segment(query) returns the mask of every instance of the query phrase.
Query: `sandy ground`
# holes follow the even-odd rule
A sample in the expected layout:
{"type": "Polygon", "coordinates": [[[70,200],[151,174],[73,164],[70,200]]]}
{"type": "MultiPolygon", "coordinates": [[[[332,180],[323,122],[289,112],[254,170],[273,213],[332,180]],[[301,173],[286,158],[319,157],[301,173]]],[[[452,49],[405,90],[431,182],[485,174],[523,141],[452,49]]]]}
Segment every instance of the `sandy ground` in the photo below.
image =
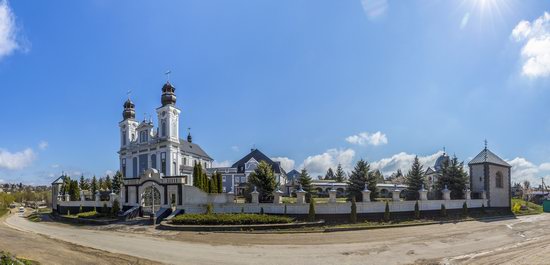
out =
{"type": "Polygon", "coordinates": [[[42,264],[141,264],[145,265],[152,264],[159,264],[159,263],[126,255],[115,254],[66,242],[35,233],[23,232],[2,224],[7,217],[0,218],[0,246],[0,250],[6,251],[15,254],[19,257],[25,258],[40,262],[42,264]]]}
{"type": "MultiPolygon", "coordinates": [[[[108,250],[112,252],[172,264],[362,264],[550,264],[550,214],[544,214],[489,222],[466,222],[462,223],[348,232],[295,234],[261,234],[205,233],[155,231],[147,227],[110,226],[99,228],[85,228],[62,224],[32,223],[23,218],[15,216],[6,219],[4,226],[0,226],[0,233],[10,229],[5,226],[26,231],[25,237],[42,238],[33,233],[43,234],[53,238],[84,246],[84,255],[94,255],[89,248],[108,250]]],[[[70,255],[81,250],[64,247],[64,252],[56,253],[57,256],[70,255]]],[[[108,261],[105,263],[116,263],[120,261],[108,261]]],[[[66,244],[56,240],[57,244],[66,244]]]]}

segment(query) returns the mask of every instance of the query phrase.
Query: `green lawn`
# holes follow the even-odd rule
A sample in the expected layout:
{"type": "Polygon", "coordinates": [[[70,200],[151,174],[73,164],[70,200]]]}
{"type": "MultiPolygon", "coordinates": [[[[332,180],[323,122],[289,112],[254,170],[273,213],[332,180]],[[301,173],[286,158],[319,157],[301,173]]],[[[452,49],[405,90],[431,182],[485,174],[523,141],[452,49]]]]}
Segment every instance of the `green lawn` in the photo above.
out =
{"type": "MultiPolygon", "coordinates": [[[[282,203],[296,203],[297,199],[296,197],[283,197],[282,201],[284,202],[282,203]]],[[[316,204],[317,203],[328,203],[329,198],[314,198],[316,204]]],[[[339,203],[341,203],[346,202],[346,198],[336,198],[336,202],[339,203]]]]}
{"type": "Polygon", "coordinates": [[[531,202],[527,202],[518,198],[512,198],[512,208],[515,214],[518,215],[524,215],[539,214],[543,212],[543,207],[540,205],[531,202]],[[515,205],[519,205],[520,207],[519,211],[514,211],[514,207],[515,205]]]}
{"type": "Polygon", "coordinates": [[[17,264],[28,265],[40,264],[38,262],[21,258],[17,257],[16,256],[9,253],[8,252],[0,251],[0,264],[2,265],[6,264],[7,265],[17,264]]]}
{"type": "Polygon", "coordinates": [[[0,217],[1,217],[6,214],[9,210],[10,209],[4,208],[0,208],[0,217]]]}

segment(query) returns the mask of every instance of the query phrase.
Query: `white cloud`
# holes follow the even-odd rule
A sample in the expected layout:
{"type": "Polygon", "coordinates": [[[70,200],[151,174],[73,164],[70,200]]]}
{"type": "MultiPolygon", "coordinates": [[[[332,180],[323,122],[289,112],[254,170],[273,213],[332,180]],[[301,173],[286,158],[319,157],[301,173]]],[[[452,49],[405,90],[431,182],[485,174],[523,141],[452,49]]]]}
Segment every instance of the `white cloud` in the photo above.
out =
{"type": "Polygon", "coordinates": [[[109,175],[111,177],[115,175],[115,171],[110,170],[106,170],[104,175],[109,175]]]}
{"type": "Polygon", "coordinates": [[[4,183],[6,182],[2,179],[0,179],[0,183],[4,183]]]}
{"type": "Polygon", "coordinates": [[[276,161],[280,162],[282,168],[287,172],[291,171],[293,168],[294,170],[295,162],[294,160],[287,157],[274,157],[270,159],[274,160],[272,161],[276,161]]]}
{"type": "Polygon", "coordinates": [[[378,132],[371,134],[367,132],[363,132],[356,135],[348,136],[345,140],[350,143],[363,146],[370,145],[376,146],[381,145],[389,143],[388,142],[387,136],[379,131],[378,132]]]}
{"type": "Polygon", "coordinates": [[[52,166],[51,164],[51,168],[58,168],[61,166],[57,164],[53,164],[52,166]]]}
{"type": "MultiPolygon", "coordinates": [[[[392,156],[388,158],[384,158],[377,161],[371,162],[371,168],[380,170],[385,176],[390,175],[400,169],[405,175],[411,167],[412,164],[416,155],[414,154],[409,154],[405,152],[401,152],[392,156]]],[[[437,158],[444,152],[440,151],[430,155],[418,157],[421,164],[423,165],[425,170],[429,167],[433,167],[437,158]]]]}
{"type": "Polygon", "coordinates": [[[236,152],[240,152],[238,151],[240,150],[238,146],[231,146],[231,149],[236,152]]]}
{"type": "Polygon", "coordinates": [[[533,163],[522,157],[518,157],[507,161],[512,167],[512,182],[522,182],[526,180],[530,181],[532,186],[536,186],[541,183],[541,177],[549,177],[550,173],[550,163],[546,162],[539,165],[533,163]]]}
{"type": "Polygon", "coordinates": [[[28,148],[23,151],[12,153],[7,150],[0,149],[0,167],[5,169],[14,170],[22,169],[28,166],[35,160],[36,156],[33,150],[28,148]]]}
{"type": "Polygon", "coordinates": [[[464,29],[468,23],[469,22],[470,14],[468,11],[463,17],[460,24],[460,29],[464,29]]]}
{"type": "Polygon", "coordinates": [[[228,160],[224,160],[226,161],[213,161],[212,166],[215,167],[230,167],[232,164],[232,162],[228,160]]]}
{"type": "Polygon", "coordinates": [[[374,20],[382,16],[387,12],[388,6],[388,1],[386,0],[361,0],[361,2],[363,9],[369,20],[374,20]]]}
{"type": "Polygon", "coordinates": [[[313,176],[325,174],[329,167],[335,169],[339,163],[340,163],[345,171],[351,171],[353,159],[355,155],[355,151],[352,149],[330,149],[325,152],[321,154],[316,155],[307,157],[304,161],[300,166],[300,168],[306,168],[313,176]]]}
{"type": "Polygon", "coordinates": [[[38,146],[39,146],[40,149],[43,150],[47,149],[48,145],[49,145],[47,141],[41,141],[38,146]]]}
{"type": "Polygon", "coordinates": [[[14,51],[19,48],[16,37],[16,32],[15,17],[6,0],[0,0],[0,59],[10,54],[14,51]]]}
{"type": "Polygon", "coordinates": [[[516,41],[525,43],[521,51],[524,62],[522,69],[522,74],[529,77],[545,77],[550,76],[550,13],[545,12],[542,16],[531,22],[525,20],[518,23],[512,32],[512,38],[516,41]]]}

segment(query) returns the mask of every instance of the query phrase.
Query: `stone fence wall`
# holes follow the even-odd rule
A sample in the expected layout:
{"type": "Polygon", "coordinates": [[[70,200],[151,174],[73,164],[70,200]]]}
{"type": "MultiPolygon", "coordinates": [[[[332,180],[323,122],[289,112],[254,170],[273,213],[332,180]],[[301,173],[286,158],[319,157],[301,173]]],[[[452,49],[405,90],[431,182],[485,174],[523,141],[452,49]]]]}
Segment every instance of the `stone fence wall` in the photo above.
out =
{"type": "MultiPolygon", "coordinates": [[[[295,203],[285,204],[263,203],[227,203],[223,204],[212,204],[214,213],[259,213],[263,209],[264,213],[273,214],[294,214],[299,215],[308,214],[309,210],[309,204],[301,204],[295,203]]],[[[487,206],[487,200],[481,199],[475,199],[473,200],[440,200],[418,201],[420,211],[441,210],[441,205],[445,205],[446,209],[461,209],[465,201],[469,208],[479,208],[483,205],[487,206]]],[[[351,210],[351,202],[343,203],[315,203],[315,210],[316,214],[349,214],[351,210]]],[[[384,213],[386,203],[381,201],[375,202],[356,202],[357,214],[366,213],[384,213]]],[[[391,212],[413,212],[416,201],[390,201],[388,204],[391,212]]],[[[187,213],[205,213],[206,209],[206,205],[184,205],[176,208],[182,209],[187,213]]]]}

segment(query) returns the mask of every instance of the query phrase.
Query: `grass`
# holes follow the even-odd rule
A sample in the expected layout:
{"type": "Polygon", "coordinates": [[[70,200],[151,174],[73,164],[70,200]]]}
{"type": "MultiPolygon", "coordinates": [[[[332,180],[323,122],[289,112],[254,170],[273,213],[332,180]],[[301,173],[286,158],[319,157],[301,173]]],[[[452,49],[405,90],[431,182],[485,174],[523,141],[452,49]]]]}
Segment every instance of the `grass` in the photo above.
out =
{"type": "Polygon", "coordinates": [[[1,217],[6,214],[9,210],[10,209],[4,208],[0,208],[0,217],[1,217]]]}
{"type": "Polygon", "coordinates": [[[239,225],[262,224],[271,224],[290,223],[294,220],[288,217],[259,214],[184,214],[175,217],[171,220],[171,224],[182,225],[239,225]]]}
{"type": "Polygon", "coordinates": [[[512,209],[515,215],[519,216],[520,215],[526,215],[539,214],[543,212],[543,207],[540,205],[531,202],[527,202],[518,198],[512,198],[512,209]]]}
{"type": "Polygon", "coordinates": [[[16,256],[9,253],[8,252],[0,251],[0,265],[10,265],[15,264],[32,265],[39,264],[38,262],[30,260],[17,257],[16,256]]]}

